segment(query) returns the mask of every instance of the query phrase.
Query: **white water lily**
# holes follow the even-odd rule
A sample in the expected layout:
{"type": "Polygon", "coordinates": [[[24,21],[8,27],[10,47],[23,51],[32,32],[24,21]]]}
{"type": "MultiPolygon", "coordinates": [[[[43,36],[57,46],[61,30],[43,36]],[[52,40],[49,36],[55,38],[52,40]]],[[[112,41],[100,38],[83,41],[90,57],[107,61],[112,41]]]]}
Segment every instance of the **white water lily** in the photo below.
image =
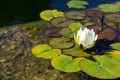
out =
{"type": "Polygon", "coordinates": [[[75,42],[79,45],[82,45],[84,49],[90,48],[94,46],[97,39],[98,35],[96,35],[94,31],[92,30],[94,29],[90,29],[84,28],[82,31],[82,28],[80,28],[77,33],[77,35],[74,35],[75,42]]]}

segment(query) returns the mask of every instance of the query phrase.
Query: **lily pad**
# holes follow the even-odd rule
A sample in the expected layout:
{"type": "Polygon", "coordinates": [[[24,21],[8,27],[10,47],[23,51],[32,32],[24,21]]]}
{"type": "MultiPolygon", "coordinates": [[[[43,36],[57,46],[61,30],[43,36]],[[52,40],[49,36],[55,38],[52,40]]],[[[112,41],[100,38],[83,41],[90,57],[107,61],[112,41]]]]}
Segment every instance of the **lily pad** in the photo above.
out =
{"type": "Polygon", "coordinates": [[[119,23],[120,23],[120,14],[116,14],[118,13],[114,14],[109,14],[105,16],[105,18],[112,22],[119,23]]]}
{"type": "Polygon", "coordinates": [[[75,47],[68,49],[63,50],[63,53],[69,55],[77,57],[87,57],[91,56],[89,53],[85,52],[81,49],[80,48],[79,46],[75,46],[75,47]]]}
{"type": "Polygon", "coordinates": [[[73,22],[74,22],[74,20],[70,20],[64,17],[58,17],[54,18],[50,21],[53,26],[58,27],[68,27],[69,24],[73,22]]]}
{"type": "Polygon", "coordinates": [[[67,38],[73,38],[74,37],[74,33],[72,32],[71,31],[69,28],[63,28],[60,32],[62,35],[63,36],[67,38]]]}
{"type": "Polygon", "coordinates": [[[81,70],[80,66],[79,65],[79,61],[82,59],[80,58],[71,59],[73,58],[70,56],[65,55],[61,55],[57,57],[52,59],[51,63],[53,67],[61,71],[66,72],[77,72],[81,70]]]}
{"type": "Polygon", "coordinates": [[[102,30],[102,26],[96,25],[92,25],[87,27],[89,29],[93,29],[96,34],[99,34],[102,30]]]}
{"type": "Polygon", "coordinates": [[[104,55],[102,56],[93,56],[94,59],[98,61],[94,61],[87,59],[82,59],[80,62],[80,66],[83,71],[87,74],[94,77],[101,79],[112,79],[119,78],[120,76],[120,72],[118,72],[120,69],[120,64],[118,60],[112,57],[111,57],[104,55]]]}
{"type": "Polygon", "coordinates": [[[38,45],[32,48],[32,54],[36,57],[41,58],[50,59],[55,57],[63,53],[61,51],[60,49],[53,49],[47,44],[41,44],[39,45],[38,45]]]}
{"type": "Polygon", "coordinates": [[[120,51],[120,43],[114,43],[110,45],[112,48],[120,51]]]}
{"type": "Polygon", "coordinates": [[[62,37],[61,33],[60,35],[61,28],[57,28],[59,27],[55,28],[57,27],[52,27],[45,29],[46,30],[42,33],[46,36],[52,38],[58,37],[62,37]]]}
{"type": "Polygon", "coordinates": [[[120,10],[120,8],[112,4],[102,4],[98,6],[100,9],[101,10],[104,12],[111,13],[119,12],[120,10]]]}
{"type": "Polygon", "coordinates": [[[65,14],[64,14],[66,18],[79,20],[80,20],[81,18],[82,20],[85,15],[83,12],[79,11],[67,11],[69,12],[65,12],[65,14]]]}
{"type": "Polygon", "coordinates": [[[70,39],[62,37],[60,38],[53,38],[49,40],[49,45],[53,47],[53,48],[57,48],[62,49],[71,48],[74,44],[74,42],[70,39]]]}
{"type": "Polygon", "coordinates": [[[84,28],[84,26],[79,22],[74,22],[69,25],[69,29],[73,32],[77,31],[79,28],[84,28]]]}
{"type": "Polygon", "coordinates": [[[88,2],[84,1],[70,0],[72,1],[68,1],[67,6],[70,8],[74,8],[81,9],[86,8],[86,5],[88,5],[88,2]]]}
{"type": "Polygon", "coordinates": [[[95,18],[102,18],[105,13],[102,11],[98,10],[94,10],[90,9],[91,10],[87,10],[85,13],[87,16],[95,18]]]}
{"type": "Polygon", "coordinates": [[[112,28],[108,27],[104,27],[102,32],[98,35],[98,39],[99,39],[112,40],[116,38],[117,34],[116,30],[112,28]]]}

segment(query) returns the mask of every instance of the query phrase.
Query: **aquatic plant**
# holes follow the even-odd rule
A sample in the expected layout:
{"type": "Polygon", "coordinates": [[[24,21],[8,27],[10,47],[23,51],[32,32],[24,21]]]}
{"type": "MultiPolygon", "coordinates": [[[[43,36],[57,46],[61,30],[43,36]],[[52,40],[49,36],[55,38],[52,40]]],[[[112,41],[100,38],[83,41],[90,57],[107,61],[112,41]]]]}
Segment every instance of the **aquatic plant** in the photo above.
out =
{"type": "MultiPolygon", "coordinates": [[[[105,5],[100,5],[100,10],[97,10],[91,9],[84,11],[86,12],[73,10],[66,12],[62,12],[62,13],[56,10],[55,13],[58,13],[55,15],[52,10],[44,11],[40,13],[42,19],[48,21],[52,27],[47,28],[43,30],[43,35],[46,36],[47,42],[42,44],[37,45],[32,48],[32,53],[35,57],[47,59],[51,59],[51,64],[54,68],[63,72],[79,72],[79,71],[83,72],[88,75],[101,79],[113,79],[120,78],[120,71],[119,73],[120,67],[120,62],[119,64],[120,58],[120,31],[118,26],[120,25],[119,20],[119,13],[115,13],[119,11],[119,7],[118,4],[110,4],[105,5]],[[114,29],[106,23],[117,23],[117,26],[116,24],[114,29]],[[114,14],[107,14],[113,12],[114,12],[114,14]]],[[[83,4],[86,5],[87,3],[83,1],[80,3],[78,3],[82,1],[80,0],[72,0],[67,3],[68,7],[75,8],[84,8],[83,4]]]]}

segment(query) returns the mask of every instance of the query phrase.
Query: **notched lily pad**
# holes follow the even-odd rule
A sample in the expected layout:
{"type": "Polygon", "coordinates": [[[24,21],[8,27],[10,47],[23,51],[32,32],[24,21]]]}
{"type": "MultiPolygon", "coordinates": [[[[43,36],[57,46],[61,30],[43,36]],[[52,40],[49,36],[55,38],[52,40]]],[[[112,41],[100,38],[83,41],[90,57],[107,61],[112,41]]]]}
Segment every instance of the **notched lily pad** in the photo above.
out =
{"type": "Polygon", "coordinates": [[[120,76],[120,72],[118,72],[120,69],[120,64],[118,60],[112,57],[111,57],[104,55],[102,56],[93,56],[93,57],[96,61],[97,62],[90,60],[86,59],[82,59],[80,62],[80,66],[83,71],[87,74],[94,77],[101,79],[112,79],[119,78],[120,76]]]}
{"type": "Polygon", "coordinates": [[[112,48],[120,51],[120,43],[114,43],[110,45],[112,48]]]}
{"type": "Polygon", "coordinates": [[[100,39],[111,40],[115,39],[116,35],[117,37],[117,33],[115,29],[108,27],[103,28],[103,31],[98,35],[98,39],[100,39]]]}
{"type": "Polygon", "coordinates": [[[79,65],[79,61],[83,58],[76,58],[74,59],[70,56],[65,55],[61,55],[57,57],[53,59],[52,59],[51,63],[53,67],[61,71],[66,72],[76,72],[81,70],[80,66],[79,65]]]}
{"type": "Polygon", "coordinates": [[[91,10],[87,10],[85,13],[86,15],[94,18],[102,18],[105,13],[99,10],[95,10],[89,9],[91,10]]]}
{"type": "Polygon", "coordinates": [[[57,27],[53,27],[49,28],[45,29],[46,30],[42,33],[46,36],[52,38],[58,37],[62,37],[61,33],[60,35],[61,28],[57,28],[59,27],[55,28],[57,27]]]}
{"type": "Polygon", "coordinates": [[[77,57],[87,57],[91,56],[89,53],[85,52],[81,49],[80,48],[79,46],[75,46],[75,47],[68,49],[63,50],[63,53],[69,55],[77,57]]]}
{"type": "Polygon", "coordinates": [[[67,11],[69,12],[65,12],[65,14],[64,14],[66,18],[79,20],[80,20],[81,18],[82,20],[85,15],[83,12],[79,11],[67,11]]]}
{"type": "Polygon", "coordinates": [[[86,5],[88,5],[88,2],[84,1],[70,0],[72,1],[68,1],[67,6],[70,8],[78,8],[76,9],[82,8],[80,9],[85,8],[86,8],[86,5]]]}
{"type": "Polygon", "coordinates": [[[60,49],[53,49],[47,44],[41,44],[39,45],[38,45],[32,48],[32,54],[36,57],[41,58],[50,59],[55,57],[63,53],[61,51],[60,49]]]}
{"type": "Polygon", "coordinates": [[[69,24],[73,22],[74,22],[74,20],[70,20],[64,17],[58,17],[54,18],[50,21],[53,26],[58,27],[68,27],[69,24]]]}
{"type": "Polygon", "coordinates": [[[49,45],[53,47],[54,48],[64,49],[72,47],[74,44],[74,42],[70,39],[62,37],[60,38],[53,38],[49,40],[49,45]]]}

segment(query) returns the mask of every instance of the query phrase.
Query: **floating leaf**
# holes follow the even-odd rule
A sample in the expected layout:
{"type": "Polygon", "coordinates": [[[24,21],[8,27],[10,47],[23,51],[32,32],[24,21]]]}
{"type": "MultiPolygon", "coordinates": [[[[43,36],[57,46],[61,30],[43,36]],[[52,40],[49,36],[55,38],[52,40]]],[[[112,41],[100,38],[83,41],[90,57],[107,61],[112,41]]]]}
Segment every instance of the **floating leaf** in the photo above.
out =
{"type": "Polygon", "coordinates": [[[114,43],[110,45],[112,48],[120,51],[120,43],[114,43]]]}
{"type": "Polygon", "coordinates": [[[68,27],[69,24],[73,22],[74,22],[74,20],[70,20],[64,17],[58,17],[54,18],[50,21],[53,26],[58,27],[68,27]]]}
{"type": "Polygon", "coordinates": [[[97,62],[90,60],[86,59],[82,59],[80,62],[80,66],[83,71],[87,74],[94,77],[102,79],[112,79],[119,78],[120,76],[120,72],[118,72],[120,69],[120,64],[118,60],[112,57],[111,57],[104,55],[102,56],[93,56],[94,59],[98,61],[97,62]]]}
{"type": "Polygon", "coordinates": [[[100,10],[102,10],[102,11],[110,13],[115,12],[119,12],[120,10],[120,8],[112,4],[101,4],[103,5],[99,5],[100,10]]]}
{"type": "Polygon", "coordinates": [[[60,32],[64,37],[69,38],[73,38],[74,34],[75,33],[71,32],[69,28],[63,28],[60,32]]]}
{"type": "Polygon", "coordinates": [[[89,4],[87,3],[89,2],[83,1],[71,0],[73,1],[68,1],[67,6],[70,8],[79,8],[77,9],[82,8],[87,8],[84,6],[89,4]]]}
{"type": "Polygon", "coordinates": [[[55,16],[53,15],[51,10],[44,10],[46,11],[42,11],[40,14],[40,17],[44,20],[49,21],[55,16]]]}
{"type": "Polygon", "coordinates": [[[61,28],[56,27],[58,28],[54,27],[51,27],[53,28],[49,28],[45,29],[44,33],[43,34],[48,37],[53,38],[57,37],[61,37],[63,35],[60,34],[61,28]]]}
{"type": "Polygon", "coordinates": [[[100,39],[111,40],[115,39],[115,38],[117,35],[116,29],[115,31],[113,28],[108,27],[104,27],[102,32],[98,35],[98,39],[100,39]]]}
{"type": "Polygon", "coordinates": [[[53,47],[53,48],[57,48],[64,49],[72,47],[74,44],[73,40],[72,42],[71,39],[66,38],[62,37],[60,38],[53,38],[49,40],[49,45],[53,47]]]}
{"type": "Polygon", "coordinates": [[[82,18],[86,15],[82,12],[80,11],[67,11],[69,12],[65,12],[65,14],[64,14],[66,18],[73,19],[78,19],[76,20],[84,19],[82,18]]]}
{"type": "Polygon", "coordinates": [[[87,10],[85,13],[86,15],[91,17],[98,18],[102,18],[102,17],[105,13],[99,10],[95,10],[89,9],[91,10],[87,10]]]}
{"type": "Polygon", "coordinates": [[[79,61],[82,59],[80,58],[71,59],[73,58],[70,56],[65,55],[61,55],[57,57],[52,59],[51,63],[53,67],[61,71],[66,72],[76,72],[81,70],[80,66],[79,65],[79,61]]]}
{"type": "Polygon", "coordinates": [[[52,18],[60,16],[64,16],[63,13],[64,12],[58,11],[55,9],[53,10],[45,10],[40,13],[40,17],[44,20],[46,21],[50,21],[52,18]]]}
{"type": "Polygon", "coordinates": [[[120,2],[116,2],[115,7],[116,5],[119,9],[120,7],[120,2]]]}
{"type": "Polygon", "coordinates": [[[112,22],[119,23],[120,23],[120,14],[116,14],[118,13],[114,14],[109,14],[105,16],[105,18],[112,22]]]}
{"type": "Polygon", "coordinates": [[[80,48],[79,46],[75,46],[75,47],[68,49],[63,50],[63,53],[69,55],[77,57],[87,57],[91,56],[89,53],[85,52],[81,49],[80,48]]]}
{"type": "Polygon", "coordinates": [[[84,26],[79,22],[74,22],[69,25],[69,29],[73,32],[77,31],[79,28],[84,28],[84,26]]]}
{"type": "Polygon", "coordinates": [[[39,45],[38,45],[32,48],[32,54],[36,57],[41,58],[50,59],[55,57],[61,54],[62,53],[60,49],[53,49],[47,44],[41,44],[39,45]]]}

